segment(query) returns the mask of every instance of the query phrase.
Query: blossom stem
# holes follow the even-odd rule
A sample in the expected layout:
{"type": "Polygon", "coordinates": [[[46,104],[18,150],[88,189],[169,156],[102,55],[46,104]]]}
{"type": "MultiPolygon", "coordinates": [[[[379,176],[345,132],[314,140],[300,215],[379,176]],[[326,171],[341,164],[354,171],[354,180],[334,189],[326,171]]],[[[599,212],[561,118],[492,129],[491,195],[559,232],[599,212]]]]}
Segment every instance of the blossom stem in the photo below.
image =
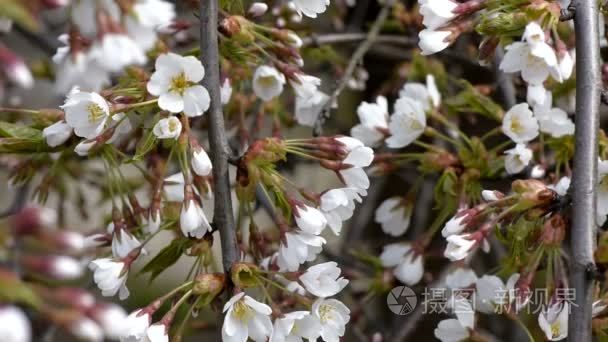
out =
{"type": "Polygon", "coordinates": [[[158,99],[154,99],[150,100],[138,103],[131,104],[124,106],[119,106],[111,111],[112,114],[123,112],[135,109],[136,108],[147,106],[152,104],[156,104],[158,101],[158,99]]]}
{"type": "Polygon", "coordinates": [[[23,109],[13,108],[6,108],[0,107],[0,113],[16,113],[21,114],[36,115],[40,113],[40,111],[36,110],[23,109]]]}
{"type": "Polygon", "coordinates": [[[535,340],[533,336],[528,328],[518,316],[513,314],[508,316],[517,323],[525,332],[530,341],[531,342],[535,342],[535,340]]]}

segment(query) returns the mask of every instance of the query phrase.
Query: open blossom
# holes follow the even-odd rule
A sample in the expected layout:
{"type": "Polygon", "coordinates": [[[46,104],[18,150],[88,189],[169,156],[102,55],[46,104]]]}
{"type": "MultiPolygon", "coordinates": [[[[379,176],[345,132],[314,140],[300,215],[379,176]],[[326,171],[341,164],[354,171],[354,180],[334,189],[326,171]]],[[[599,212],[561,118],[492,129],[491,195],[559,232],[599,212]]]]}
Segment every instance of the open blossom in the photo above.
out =
{"type": "Polygon", "coordinates": [[[569,304],[567,301],[554,301],[545,309],[538,315],[538,322],[539,326],[549,341],[558,341],[568,337],[569,304]]]}
{"type": "Polygon", "coordinates": [[[256,95],[257,96],[264,101],[269,101],[278,96],[282,93],[284,86],[286,82],[285,77],[281,72],[272,66],[262,65],[257,68],[253,76],[253,89],[256,95]]]}
{"type": "Polygon", "coordinates": [[[9,305],[0,307],[0,320],[2,323],[0,326],[0,341],[21,342],[30,342],[32,339],[32,334],[30,321],[22,310],[14,306],[9,305]]]}
{"type": "Polygon", "coordinates": [[[538,106],[534,108],[534,115],[538,120],[541,132],[549,134],[553,137],[558,138],[566,135],[570,135],[574,134],[575,128],[574,122],[569,118],[567,113],[560,108],[547,108],[543,106],[538,106]]]}
{"type": "Polygon", "coordinates": [[[103,296],[113,296],[118,293],[121,300],[126,299],[129,295],[129,291],[126,285],[128,269],[123,261],[119,261],[109,258],[103,258],[94,260],[90,263],[89,267],[94,273],[94,280],[101,291],[103,296]]]}
{"type": "Polygon", "coordinates": [[[202,115],[209,108],[210,102],[209,92],[203,86],[198,84],[205,76],[205,69],[199,60],[192,56],[185,57],[172,53],[167,53],[159,56],[156,60],[155,67],[155,71],[152,75],[147,85],[147,89],[150,94],[158,97],[158,104],[160,108],[173,113],[177,113],[182,112],[190,117],[194,117],[202,115]]]}
{"type": "Polygon", "coordinates": [[[564,196],[566,195],[568,191],[570,186],[571,180],[569,177],[565,176],[565,177],[560,178],[558,182],[554,185],[555,184],[551,184],[547,186],[548,188],[553,190],[560,196],[564,196]]]}
{"type": "Polygon", "coordinates": [[[351,129],[351,136],[363,142],[366,146],[377,147],[383,140],[388,129],[388,104],[387,99],[383,96],[378,96],[375,103],[362,102],[357,109],[357,113],[360,121],[361,122],[351,129]]]}
{"type": "Polygon", "coordinates": [[[315,235],[319,235],[323,231],[327,224],[327,220],[321,211],[306,205],[296,206],[294,209],[294,216],[296,224],[301,231],[311,234],[315,235]]]}
{"type": "Polygon", "coordinates": [[[138,0],[133,4],[132,13],[125,20],[125,25],[128,33],[142,50],[147,51],[153,48],[157,40],[157,30],[162,29],[170,25],[176,15],[174,6],[171,2],[160,0],[138,0]]]}
{"type": "Polygon", "coordinates": [[[312,316],[310,312],[306,311],[296,311],[285,314],[281,317],[276,319],[274,325],[272,333],[269,342],[296,342],[305,340],[314,341],[318,339],[320,332],[320,322],[316,317],[312,316]]]}
{"type": "Polygon", "coordinates": [[[97,41],[91,48],[90,53],[91,58],[97,62],[103,69],[112,72],[118,72],[130,65],[142,65],[146,63],[147,58],[144,52],[131,37],[121,33],[107,33],[102,36],[101,41],[97,41]]]}
{"type": "Polygon", "coordinates": [[[399,94],[400,98],[406,97],[421,103],[424,111],[427,111],[433,108],[437,108],[441,102],[441,96],[438,90],[434,76],[430,74],[426,76],[426,85],[418,82],[409,82],[405,83],[399,94]]]}
{"type": "Polygon", "coordinates": [[[232,297],[225,305],[223,309],[225,316],[224,322],[222,328],[222,342],[243,342],[247,341],[248,337],[257,342],[264,342],[271,335],[273,327],[270,317],[272,310],[268,305],[259,302],[241,292],[232,297]]]}
{"type": "Polygon", "coordinates": [[[171,117],[161,119],[157,122],[153,128],[153,134],[159,139],[177,139],[180,135],[182,130],[182,126],[181,122],[178,118],[174,116],[169,116],[171,117]]]}
{"type": "Polygon", "coordinates": [[[132,251],[137,248],[141,247],[141,242],[130,233],[124,229],[119,229],[114,234],[112,242],[112,253],[114,258],[119,259],[125,258],[132,251]]]}
{"type": "Polygon", "coordinates": [[[424,108],[421,102],[407,97],[402,97],[397,100],[395,104],[395,113],[391,116],[389,126],[389,131],[391,135],[386,141],[389,148],[401,148],[407,146],[419,137],[424,131],[426,127],[426,115],[424,111],[424,108]]]}
{"type": "Polygon", "coordinates": [[[387,234],[394,236],[400,236],[404,234],[409,227],[413,208],[412,204],[401,197],[392,197],[382,202],[375,212],[375,221],[381,224],[382,230],[387,234]]]}
{"type": "Polygon", "coordinates": [[[338,342],[345,332],[345,326],[350,320],[350,310],[341,302],[335,299],[327,299],[319,298],[313,303],[311,312],[320,321],[320,335],[323,340],[327,342],[338,342]]]}
{"type": "Polygon", "coordinates": [[[335,235],[339,235],[342,227],[342,222],[351,218],[355,209],[355,201],[360,203],[362,200],[362,196],[366,196],[366,192],[367,191],[355,188],[340,188],[336,189],[332,189],[322,194],[320,198],[320,207],[327,220],[327,224],[335,235]]]}
{"type": "Polygon", "coordinates": [[[98,136],[104,128],[110,114],[110,108],[105,99],[96,93],[82,92],[77,86],[70,91],[65,102],[61,107],[65,112],[65,119],[67,124],[73,128],[76,135],[83,138],[92,139],[98,136]]]}
{"type": "Polygon", "coordinates": [[[330,3],[330,0],[293,0],[292,2],[294,5],[297,12],[301,15],[303,14],[308,17],[312,18],[316,18],[318,14],[325,12],[330,3]]]}
{"type": "Polygon", "coordinates": [[[505,168],[508,174],[515,174],[519,173],[529,164],[532,159],[533,152],[523,144],[517,144],[515,148],[505,151],[505,168]]]}
{"type": "Polygon", "coordinates": [[[477,242],[473,239],[469,239],[471,236],[471,234],[463,234],[461,235],[451,235],[446,238],[448,244],[444,253],[444,256],[452,261],[462,260],[466,258],[475,246],[477,242]]]}
{"type": "Polygon", "coordinates": [[[112,0],[102,0],[98,1],[86,0],[81,0],[79,1],[75,1],[71,9],[71,22],[76,25],[81,33],[87,37],[94,37],[97,33],[97,22],[96,18],[98,11],[103,11],[108,17],[114,21],[120,21],[120,8],[116,2],[112,0]]]}
{"type": "Polygon", "coordinates": [[[345,136],[335,138],[335,140],[341,143],[348,154],[342,161],[342,165],[345,167],[339,171],[340,178],[345,183],[347,187],[352,187],[362,189],[367,189],[369,186],[369,180],[365,172],[362,168],[369,166],[373,160],[374,156],[374,152],[371,148],[367,147],[360,141],[354,138],[345,136]]]}
{"type": "Polygon", "coordinates": [[[419,32],[419,46],[422,51],[421,54],[424,55],[430,55],[441,51],[447,48],[451,43],[449,39],[453,32],[449,31],[439,30],[437,31],[429,29],[425,29],[419,32]]]}
{"type": "Polygon", "coordinates": [[[524,42],[515,42],[509,45],[505,48],[506,52],[500,65],[500,69],[507,73],[520,72],[522,77],[528,83],[536,85],[542,84],[546,79],[550,75],[559,82],[563,81],[559,69],[556,54],[552,47],[545,42],[545,35],[542,28],[536,22],[531,22],[526,27],[524,34],[524,42]]]}
{"type": "Polygon", "coordinates": [[[429,29],[436,29],[444,25],[454,18],[456,15],[453,11],[458,7],[458,3],[450,0],[419,0],[420,7],[419,11],[423,18],[423,24],[429,29]]]}
{"type": "Polygon", "coordinates": [[[442,230],[442,236],[445,237],[456,234],[460,234],[466,227],[467,223],[466,225],[465,219],[467,218],[467,215],[456,215],[447,222],[442,230]]]}
{"type": "Polygon", "coordinates": [[[462,289],[470,287],[476,283],[478,278],[474,271],[468,268],[457,268],[446,275],[445,283],[449,289],[462,289]]]}
{"type": "Polygon", "coordinates": [[[127,327],[124,322],[128,316],[124,309],[119,305],[111,303],[98,303],[90,312],[89,314],[102,330],[105,336],[110,339],[119,340],[127,327]]]}
{"type": "Polygon", "coordinates": [[[72,127],[64,121],[59,121],[43,129],[42,134],[48,146],[55,147],[61,145],[67,141],[71,137],[72,133],[72,127]]]}
{"type": "Polygon", "coordinates": [[[411,244],[403,243],[385,245],[380,257],[383,267],[395,267],[393,273],[397,279],[407,285],[415,285],[421,280],[424,272],[424,262],[422,256],[417,254],[412,248],[411,244]]]}
{"type": "Polygon", "coordinates": [[[138,309],[127,316],[123,324],[124,328],[121,337],[121,341],[126,341],[130,342],[135,341],[143,341],[145,335],[147,330],[150,325],[151,321],[151,315],[145,312],[140,309],[138,309]]]}
{"type": "Polygon", "coordinates": [[[52,59],[55,65],[55,89],[57,93],[62,94],[70,91],[74,86],[78,86],[82,89],[88,91],[100,91],[102,88],[110,83],[109,71],[105,70],[91,55],[88,51],[80,50],[76,51],[72,51],[70,47],[69,37],[66,33],[58,37],[58,40],[65,45],[58,48],[52,59]]]}
{"type": "Polygon", "coordinates": [[[341,271],[336,262],[326,262],[312,266],[303,274],[299,278],[302,283],[308,292],[318,297],[322,297],[324,298],[333,296],[340,292],[348,283],[348,281],[342,277],[339,277],[341,271]]]}
{"type": "Polygon", "coordinates": [[[475,297],[476,303],[475,309],[481,312],[490,314],[499,312],[501,311],[496,308],[510,305],[515,299],[515,285],[520,276],[517,272],[509,277],[506,284],[497,276],[489,275],[485,275],[478,279],[476,283],[476,293],[475,297]]]}
{"type": "Polygon", "coordinates": [[[327,242],[324,238],[312,234],[301,232],[289,232],[285,234],[286,245],[281,242],[277,258],[277,263],[281,271],[286,271],[293,272],[297,271],[300,265],[306,262],[315,260],[318,254],[322,251],[322,246],[327,242]]]}
{"type": "Polygon", "coordinates": [[[210,232],[212,228],[202,208],[193,200],[184,203],[181,210],[180,219],[180,228],[185,237],[194,237],[198,239],[202,238],[206,232],[210,232]]]}
{"type": "Polygon", "coordinates": [[[321,84],[321,79],[316,77],[304,74],[295,74],[299,82],[291,81],[290,83],[294,90],[296,96],[295,105],[295,118],[300,125],[313,126],[323,108],[329,100],[329,96],[318,89],[321,84]]]}
{"type": "Polygon", "coordinates": [[[434,336],[438,339],[443,342],[458,342],[467,341],[471,334],[468,326],[464,326],[458,319],[451,318],[440,321],[437,327],[434,331],[434,336]]]}
{"type": "Polygon", "coordinates": [[[166,325],[162,323],[158,323],[150,326],[146,331],[146,342],[169,342],[168,331],[168,329],[166,325]]]}
{"type": "Polygon", "coordinates": [[[539,133],[539,127],[538,122],[526,103],[522,103],[512,107],[503,117],[502,128],[503,133],[516,143],[526,143],[536,138],[539,133]]]}

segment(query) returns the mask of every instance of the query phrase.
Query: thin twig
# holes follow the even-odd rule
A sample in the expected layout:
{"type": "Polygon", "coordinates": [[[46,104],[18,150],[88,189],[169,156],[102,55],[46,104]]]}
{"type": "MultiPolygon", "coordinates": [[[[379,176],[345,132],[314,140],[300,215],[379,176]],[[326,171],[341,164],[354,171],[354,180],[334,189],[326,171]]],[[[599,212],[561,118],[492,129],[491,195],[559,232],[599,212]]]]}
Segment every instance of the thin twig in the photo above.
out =
{"type": "Polygon", "coordinates": [[[206,75],[202,82],[209,93],[211,102],[208,113],[209,117],[209,138],[211,157],[213,165],[214,188],[214,222],[220,233],[222,252],[222,261],[225,272],[229,272],[233,264],[238,259],[238,251],[230,187],[228,159],[230,155],[226,134],[220,94],[220,71],[218,41],[218,0],[200,0],[200,18],[201,22],[200,35],[201,60],[206,70],[206,75]]]}
{"type": "Polygon", "coordinates": [[[313,133],[316,137],[321,134],[324,123],[329,119],[333,105],[337,100],[339,96],[346,86],[352,75],[365,55],[375,42],[377,37],[393,6],[394,0],[386,0],[375,21],[367,35],[366,39],[357,49],[352,56],[342,77],[337,86],[317,118],[314,125],[313,133]]]}
{"type": "Polygon", "coordinates": [[[592,277],[595,272],[595,265],[593,256],[595,245],[596,215],[596,200],[599,114],[601,91],[601,83],[599,37],[599,17],[598,2],[594,0],[573,0],[571,4],[575,8],[574,19],[577,57],[576,70],[577,79],[576,88],[575,148],[573,173],[571,191],[573,201],[571,243],[572,253],[570,271],[570,286],[574,289],[575,297],[569,318],[568,341],[592,341],[591,320],[592,322],[593,281],[592,277]]]}
{"type": "MultiPolygon", "coordinates": [[[[359,42],[367,39],[368,34],[364,33],[337,33],[335,34],[331,33],[329,34],[313,35],[303,38],[303,46],[309,46],[333,44],[359,42]]],[[[406,46],[415,46],[417,43],[417,39],[402,35],[378,35],[372,43],[387,43],[406,46]]]]}

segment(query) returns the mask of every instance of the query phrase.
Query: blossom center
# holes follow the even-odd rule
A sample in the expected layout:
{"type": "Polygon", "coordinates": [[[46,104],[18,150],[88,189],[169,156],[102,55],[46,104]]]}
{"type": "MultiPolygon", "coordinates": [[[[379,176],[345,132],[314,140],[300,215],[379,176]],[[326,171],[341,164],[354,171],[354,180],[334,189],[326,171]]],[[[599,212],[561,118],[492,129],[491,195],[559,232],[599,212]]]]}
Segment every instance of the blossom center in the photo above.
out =
{"type": "Polygon", "coordinates": [[[319,308],[319,316],[322,323],[326,323],[328,321],[332,319],[333,315],[333,307],[332,307],[329,305],[321,305],[319,308]]]}
{"type": "Polygon", "coordinates": [[[241,302],[237,302],[234,306],[233,313],[236,318],[240,321],[243,322],[248,322],[252,315],[251,310],[247,305],[241,302]]]}
{"type": "Polygon", "coordinates": [[[265,87],[270,87],[274,86],[275,82],[275,77],[271,76],[265,76],[267,77],[262,77],[258,78],[257,82],[262,86],[265,87]]]}
{"type": "Polygon", "coordinates": [[[90,103],[87,107],[87,110],[89,114],[88,119],[90,123],[93,123],[98,121],[105,116],[105,112],[103,110],[98,104],[94,103],[90,103]]]}
{"type": "Polygon", "coordinates": [[[413,130],[419,130],[424,128],[422,124],[417,120],[413,119],[411,119],[409,123],[410,128],[413,130]]]}
{"type": "Polygon", "coordinates": [[[560,322],[556,322],[552,324],[551,325],[551,333],[553,337],[556,337],[560,335],[561,330],[561,326],[560,322]]]}
{"type": "Polygon", "coordinates": [[[177,129],[177,124],[176,120],[169,120],[168,127],[170,132],[175,132],[177,129]]]}
{"type": "Polygon", "coordinates": [[[523,126],[518,118],[514,118],[511,122],[511,130],[515,133],[521,133],[523,130],[523,126]]]}
{"type": "Polygon", "coordinates": [[[188,81],[184,72],[181,72],[181,73],[171,79],[171,81],[169,89],[171,92],[175,92],[179,94],[181,96],[183,96],[186,89],[190,86],[190,82],[188,81]]]}

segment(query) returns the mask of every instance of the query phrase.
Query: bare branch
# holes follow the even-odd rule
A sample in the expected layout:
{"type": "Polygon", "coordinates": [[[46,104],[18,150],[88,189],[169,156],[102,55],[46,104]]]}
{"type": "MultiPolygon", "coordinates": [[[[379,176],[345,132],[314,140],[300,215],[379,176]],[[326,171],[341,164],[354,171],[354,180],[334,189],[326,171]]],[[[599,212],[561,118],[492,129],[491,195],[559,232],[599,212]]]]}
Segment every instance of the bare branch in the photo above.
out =
{"type": "Polygon", "coordinates": [[[601,85],[598,14],[598,2],[594,0],[574,0],[571,5],[576,9],[574,15],[577,57],[576,70],[577,79],[576,88],[575,149],[573,175],[571,191],[573,201],[571,243],[572,253],[570,271],[570,285],[575,291],[576,298],[570,315],[568,340],[573,341],[592,341],[591,323],[592,319],[593,283],[592,276],[595,269],[593,254],[595,246],[596,212],[596,198],[598,145],[599,111],[601,92],[601,85]]]}
{"type": "Polygon", "coordinates": [[[231,155],[226,136],[220,91],[220,70],[217,27],[218,23],[218,13],[219,9],[218,0],[200,0],[200,18],[201,22],[200,33],[200,40],[201,60],[207,72],[202,82],[210,94],[211,104],[208,112],[209,118],[209,129],[210,155],[213,165],[214,189],[214,223],[219,231],[221,239],[222,255],[224,271],[229,272],[233,263],[238,259],[238,252],[229,179],[229,169],[228,160],[231,155]]]}

